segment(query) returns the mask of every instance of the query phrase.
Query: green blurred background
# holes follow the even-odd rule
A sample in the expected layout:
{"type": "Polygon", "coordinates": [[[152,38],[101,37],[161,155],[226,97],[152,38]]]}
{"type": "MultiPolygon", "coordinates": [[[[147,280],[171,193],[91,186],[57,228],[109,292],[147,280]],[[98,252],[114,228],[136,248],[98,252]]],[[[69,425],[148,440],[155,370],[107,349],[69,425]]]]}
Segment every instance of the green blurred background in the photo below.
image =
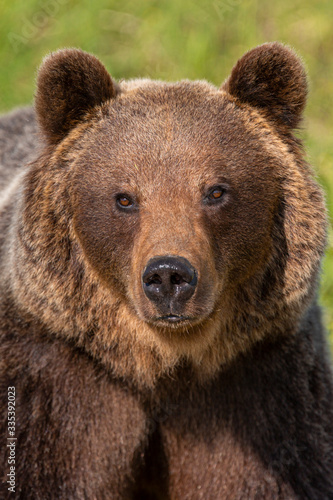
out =
{"type": "MultiPolygon", "coordinates": [[[[281,0],[273,2],[269,0],[219,0],[208,2],[201,0],[144,0],[140,2],[133,0],[114,1],[110,0],[31,0],[27,2],[22,0],[0,0],[0,113],[15,106],[31,103],[33,98],[36,70],[45,54],[62,47],[80,47],[97,55],[104,63],[115,78],[147,77],[167,80],[188,79],[206,79],[218,85],[226,78],[237,59],[247,50],[266,41],[279,40],[294,47],[305,63],[308,71],[310,86],[309,100],[305,116],[304,127],[300,134],[306,144],[309,160],[313,165],[326,192],[329,211],[333,216],[333,142],[331,138],[333,131],[333,0],[281,0]]],[[[325,308],[326,323],[330,332],[331,344],[333,348],[333,233],[331,220],[327,256],[324,263],[321,290],[321,301],[325,308]]]]}

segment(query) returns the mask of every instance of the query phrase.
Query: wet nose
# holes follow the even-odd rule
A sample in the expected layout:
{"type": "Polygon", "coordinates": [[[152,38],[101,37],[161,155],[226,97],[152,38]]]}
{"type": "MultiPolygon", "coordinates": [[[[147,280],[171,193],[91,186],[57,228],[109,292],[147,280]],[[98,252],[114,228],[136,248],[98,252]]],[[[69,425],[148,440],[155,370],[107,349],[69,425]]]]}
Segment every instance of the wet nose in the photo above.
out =
{"type": "Polygon", "coordinates": [[[142,275],[142,281],[143,289],[148,299],[166,311],[172,308],[179,309],[183,307],[187,301],[191,298],[195,291],[197,283],[197,275],[194,268],[187,259],[179,256],[163,256],[150,259],[142,275]]]}

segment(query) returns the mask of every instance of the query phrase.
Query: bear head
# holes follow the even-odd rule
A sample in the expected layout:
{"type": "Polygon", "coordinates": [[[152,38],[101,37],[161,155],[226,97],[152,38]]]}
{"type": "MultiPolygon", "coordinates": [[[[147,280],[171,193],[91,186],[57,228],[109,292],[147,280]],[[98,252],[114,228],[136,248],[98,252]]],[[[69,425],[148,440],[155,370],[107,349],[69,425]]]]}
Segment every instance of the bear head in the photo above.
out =
{"type": "Polygon", "coordinates": [[[62,50],[47,57],[39,72],[35,108],[45,148],[27,172],[18,214],[16,247],[13,256],[14,293],[21,305],[56,335],[64,336],[82,347],[116,374],[149,385],[182,363],[189,363],[201,377],[211,376],[237,356],[268,335],[292,335],[314,294],[319,266],[325,243],[325,210],[322,195],[305,160],[300,142],[292,133],[301,121],[307,93],[306,77],[302,64],[292,50],[278,43],[268,43],[251,50],[240,59],[220,89],[204,81],[169,83],[140,79],[116,84],[96,57],[75,49],[62,50]]]}

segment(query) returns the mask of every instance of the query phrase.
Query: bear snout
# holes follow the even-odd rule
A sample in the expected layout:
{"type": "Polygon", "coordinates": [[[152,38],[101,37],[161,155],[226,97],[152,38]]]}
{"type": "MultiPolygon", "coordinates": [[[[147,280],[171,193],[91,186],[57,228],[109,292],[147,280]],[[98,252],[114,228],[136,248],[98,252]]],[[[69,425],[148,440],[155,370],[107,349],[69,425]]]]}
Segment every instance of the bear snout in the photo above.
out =
{"type": "Polygon", "coordinates": [[[164,319],[175,323],[178,319],[182,319],[181,313],[182,313],[186,304],[195,292],[198,280],[196,270],[186,258],[178,256],[158,256],[150,259],[142,274],[142,286],[146,296],[157,308],[161,315],[160,319],[164,319]]]}

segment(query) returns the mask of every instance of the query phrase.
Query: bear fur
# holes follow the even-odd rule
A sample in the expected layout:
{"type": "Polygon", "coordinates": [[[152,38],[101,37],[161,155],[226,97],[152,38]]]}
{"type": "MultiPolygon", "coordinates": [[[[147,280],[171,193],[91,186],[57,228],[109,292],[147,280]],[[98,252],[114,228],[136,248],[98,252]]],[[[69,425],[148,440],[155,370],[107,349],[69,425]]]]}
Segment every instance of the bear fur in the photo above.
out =
{"type": "Polygon", "coordinates": [[[0,210],[0,349],[2,498],[44,500],[163,499],[176,500],[333,499],[333,382],[316,293],[326,234],[326,214],[323,196],[304,157],[302,146],[294,131],[301,121],[308,89],[303,65],[291,49],[274,42],[254,48],[240,59],[220,89],[204,81],[169,83],[141,79],[116,84],[96,57],[75,49],[61,50],[45,58],[38,76],[35,109],[18,110],[0,120],[1,187],[0,210]],[[7,388],[15,388],[15,494],[9,491],[7,388]]]}

